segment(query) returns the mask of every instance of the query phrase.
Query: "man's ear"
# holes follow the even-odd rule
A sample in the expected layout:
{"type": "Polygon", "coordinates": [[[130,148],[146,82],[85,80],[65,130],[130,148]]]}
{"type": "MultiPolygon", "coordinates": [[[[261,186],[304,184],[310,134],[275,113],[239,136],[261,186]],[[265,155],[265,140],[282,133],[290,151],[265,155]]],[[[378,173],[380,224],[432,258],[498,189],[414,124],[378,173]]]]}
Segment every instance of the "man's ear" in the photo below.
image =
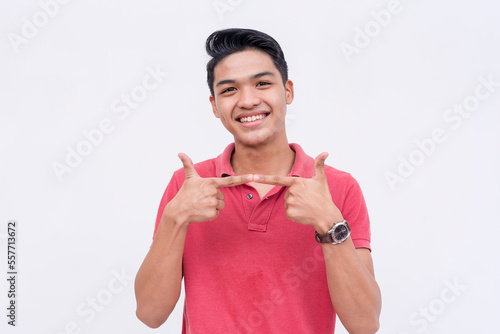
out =
{"type": "Polygon", "coordinates": [[[294,86],[292,81],[288,79],[285,85],[286,97],[286,102],[287,104],[291,104],[294,98],[294,86]]]}
{"type": "Polygon", "coordinates": [[[211,95],[209,98],[210,104],[211,102],[213,112],[216,118],[220,118],[220,117],[217,110],[215,100],[215,98],[211,95]]]}

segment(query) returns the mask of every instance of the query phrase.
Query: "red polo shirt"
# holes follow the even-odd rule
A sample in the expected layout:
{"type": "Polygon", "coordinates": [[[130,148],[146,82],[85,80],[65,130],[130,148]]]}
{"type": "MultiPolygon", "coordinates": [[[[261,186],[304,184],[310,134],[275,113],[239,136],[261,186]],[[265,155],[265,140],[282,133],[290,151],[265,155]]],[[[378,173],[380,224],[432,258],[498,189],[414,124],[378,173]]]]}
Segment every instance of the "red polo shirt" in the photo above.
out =
{"type": "MultiPolygon", "coordinates": [[[[225,195],[225,207],[214,221],[191,224],[188,229],[183,256],[183,269],[185,288],[183,334],[290,333],[333,333],[335,325],[335,312],[332,306],[327,284],[324,260],[321,245],[316,242],[313,228],[289,220],[285,217],[284,198],[286,187],[275,186],[262,200],[255,188],[245,185],[220,189],[225,195]]],[[[352,230],[351,237],[356,248],[362,247],[370,249],[370,234],[369,219],[364,199],[358,184],[352,176],[329,166],[324,167],[333,201],[349,224],[352,230]]],[[[201,177],[222,177],[235,174],[229,161],[235,148],[234,143],[228,146],[223,153],[216,158],[196,164],[195,168],[201,177]]],[[[306,155],[298,144],[289,144],[297,155],[290,176],[312,178],[314,171],[314,159],[306,155]]],[[[184,181],[184,172],[182,168],[175,172],[161,201],[156,222],[155,233],[165,206],[176,194],[184,181]]]]}

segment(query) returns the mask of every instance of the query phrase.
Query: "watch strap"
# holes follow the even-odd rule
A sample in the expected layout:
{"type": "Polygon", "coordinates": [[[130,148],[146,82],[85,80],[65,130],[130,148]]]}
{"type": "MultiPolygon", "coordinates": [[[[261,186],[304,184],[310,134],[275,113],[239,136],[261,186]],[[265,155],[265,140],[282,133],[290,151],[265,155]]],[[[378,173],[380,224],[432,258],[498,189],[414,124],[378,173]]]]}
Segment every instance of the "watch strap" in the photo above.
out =
{"type": "Polygon", "coordinates": [[[315,233],[315,238],[318,243],[330,243],[332,244],[336,242],[333,239],[331,234],[327,232],[326,234],[319,234],[316,230],[315,233]]]}
{"type": "Polygon", "coordinates": [[[345,220],[338,222],[334,223],[333,227],[325,234],[321,234],[316,231],[315,232],[315,238],[318,243],[338,244],[346,240],[350,235],[351,230],[346,220],[345,220]],[[340,224],[345,225],[347,228],[348,233],[346,237],[342,240],[336,240],[334,236],[333,236],[336,226],[340,224]]]}

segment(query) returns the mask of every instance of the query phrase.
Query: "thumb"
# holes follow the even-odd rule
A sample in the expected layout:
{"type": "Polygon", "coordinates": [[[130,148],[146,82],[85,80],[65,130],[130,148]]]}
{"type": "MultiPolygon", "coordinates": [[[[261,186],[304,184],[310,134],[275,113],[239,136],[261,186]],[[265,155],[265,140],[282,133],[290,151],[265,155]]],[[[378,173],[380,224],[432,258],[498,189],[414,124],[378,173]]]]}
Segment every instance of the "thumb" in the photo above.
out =
{"type": "Polygon", "coordinates": [[[179,153],[178,156],[182,162],[184,169],[185,175],[185,179],[196,177],[200,177],[199,176],[197,172],[194,167],[192,160],[187,155],[183,153],[179,153]]]}
{"type": "Polygon", "coordinates": [[[324,167],[325,162],[326,158],[330,155],[326,152],[322,152],[324,153],[321,153],[315,158],[314,163],[314,173],[313,178],[316,179],[321,180],[325,180],[326,178],[324,167]]]}

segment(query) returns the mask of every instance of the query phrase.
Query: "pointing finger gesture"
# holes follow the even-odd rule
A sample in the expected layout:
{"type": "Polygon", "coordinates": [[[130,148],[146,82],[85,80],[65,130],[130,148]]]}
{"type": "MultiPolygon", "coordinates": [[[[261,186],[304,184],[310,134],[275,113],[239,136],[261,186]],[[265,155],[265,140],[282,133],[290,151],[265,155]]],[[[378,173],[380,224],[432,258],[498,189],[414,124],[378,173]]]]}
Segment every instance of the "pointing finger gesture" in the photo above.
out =
{"type": "Polygon", "coordinates": [[[224,193],[218,188],[225,187],[231,187],[251,182],[253,177],[251,175],[231,176],[223,178],[209,177],[211,178],[204,178],[200,177],[193,164],[192,160],[183,152],[178,155],[183,165],[185,178],[182,186],[177,194],[167,206],[163,212],[173,213],[183,221],[188,223],[195,222],[202,222],[215,219],[219,214],[219,210],[224,209],[224,193]]]}
{"type": "Polygon", "coordinates": [[[342,220],[342,215],[332,200],[324,168],[326,158],[329,154],[325,152],[318,155],[314,161],[314,173],[311,179],[296,177],[292,177],[269,175],[254,175],[254,182],[290,187],[285,194],[285,203],[286,215],[289,219],[302,224],[313,226],[318,232],[323,233],[330,229],[334,222],[342,220]]]}

